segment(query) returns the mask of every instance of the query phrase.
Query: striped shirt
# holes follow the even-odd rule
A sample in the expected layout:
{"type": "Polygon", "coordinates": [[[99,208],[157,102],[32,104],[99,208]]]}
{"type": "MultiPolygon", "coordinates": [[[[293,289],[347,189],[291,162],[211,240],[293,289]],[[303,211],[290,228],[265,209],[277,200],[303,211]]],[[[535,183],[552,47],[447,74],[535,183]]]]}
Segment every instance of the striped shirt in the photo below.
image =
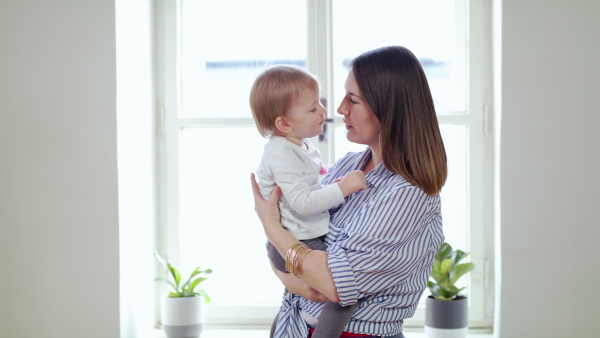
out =
{"type": "MultiPolygon", "coordinates": [[[[402,332],[403,320],[413,315],[429,278],[435,254],[444,239],[442,228],[441,208],[439,195],[429,196],[421,189],[407,182],[403,177],[389,170],[380,162],[373,170],[366,175],[367,187],[363,191],[350,195],[344,204],[330,210],[331,215],[329,232],[324,240],[328,246],[328,261],[342,306],[361,302],[344,331],[384,337],[396,335],[402,332]]],[[[300,314],[302,310],[314,317],[318,317],[323,307],[323,303],[314,303],[288,292],[283,301],[274,337],[285,337],[298,338],[308,336],[307,327],[300,314]]],[[[357,153],[350,153],[335,163],[323,179],[321,184],[326,185],[353,170],[361,170],[371,157],[370,149],[357,153]]]]}

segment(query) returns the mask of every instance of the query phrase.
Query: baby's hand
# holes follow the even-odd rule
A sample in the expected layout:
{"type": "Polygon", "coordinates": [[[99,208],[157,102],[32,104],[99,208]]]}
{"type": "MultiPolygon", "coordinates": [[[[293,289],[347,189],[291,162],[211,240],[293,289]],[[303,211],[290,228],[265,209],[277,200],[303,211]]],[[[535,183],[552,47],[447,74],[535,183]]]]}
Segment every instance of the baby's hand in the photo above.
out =
{"type": "Polygon", "coordinates": [[[343,177],[341,179],[338,183],[343,193],[344,197],[346,197],[355,192],[362,190],[366,188],[366,181],[364,172],[359,170],[355,170],[357,171],[352,171],[347,174],[343,177]]]}

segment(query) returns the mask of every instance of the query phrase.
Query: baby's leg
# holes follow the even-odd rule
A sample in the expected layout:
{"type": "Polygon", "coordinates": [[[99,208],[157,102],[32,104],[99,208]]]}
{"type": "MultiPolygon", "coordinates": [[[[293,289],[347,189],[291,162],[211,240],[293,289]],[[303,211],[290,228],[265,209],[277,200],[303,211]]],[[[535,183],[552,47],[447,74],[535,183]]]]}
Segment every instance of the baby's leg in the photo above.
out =
{"type": "Polygon", "coordinates": [[[339,338],[344,329],[351,318],[359,303],[344,307],[335,302],[328,301],[325,304],[319,316],[318,322],[314,334],[313,332],[312,338],[339,338]]]}
{"type": "Polygon", "coordinates": [[[275,247],[269,242],[266,244],[268,256],[271,262],[276,269],[283,272],[287,272],[286,268],[285,267],[285,260],[279,253],[275,247]]]}
{"type": "Polygon", "coordinates": [[[316,238],[305,240],[300,240],[310,248],[314,250],[318,250],[325,251],[327,250],[327,246],[324,242],[324,237],[326,236],[321,236],[316,238]]]}
{"type": "Polygon", "coordinates": [[[273,338],[276,328],[278,316],[277,314],[275,318],[271,325],[269,337],[272,338],[273,338]]]}
{"type": "MultiPolygon", "coordinates": [[[[285,259],[279,253],[275,247],[269,242],[266,244],[268,256],[273,265],[276,269],[280,271],[287,272],[286,267],[285,259]]],[[[304,243],[312,249],[326,251],[327,247],[323,242],[324,235],[317,238],[306,240],[300,241],[304,243]]]]}

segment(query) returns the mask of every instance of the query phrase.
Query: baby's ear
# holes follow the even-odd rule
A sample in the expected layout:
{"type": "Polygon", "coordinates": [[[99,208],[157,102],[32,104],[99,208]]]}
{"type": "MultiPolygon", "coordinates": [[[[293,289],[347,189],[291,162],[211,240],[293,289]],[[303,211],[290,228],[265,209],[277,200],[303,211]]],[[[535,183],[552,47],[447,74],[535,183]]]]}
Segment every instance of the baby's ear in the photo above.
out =
{"type": "Polygon", "coordinates": [[[285,135],[288,134],[292,131],[292,128],[288,123],[285,117],[286,116],[278,116],[275,121],[275,125],[278,131],[285,135]]]}

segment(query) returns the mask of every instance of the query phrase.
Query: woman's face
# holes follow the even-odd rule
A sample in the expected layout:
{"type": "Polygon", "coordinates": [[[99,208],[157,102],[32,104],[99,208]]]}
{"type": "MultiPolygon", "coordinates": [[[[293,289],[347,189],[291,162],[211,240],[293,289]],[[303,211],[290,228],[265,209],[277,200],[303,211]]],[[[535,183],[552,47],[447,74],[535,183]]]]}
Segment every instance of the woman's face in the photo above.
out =
{"type": "Polygon", "coordinates": [[[348,75],[345,85],[346,94],[337,110],[338,113],[344,116],[343,120],[346,125],[347,135],[347,139],[352,142],[366,145],[375,150],[379,145],[379,137],[381,126],[379,121],[364,99],[356,81],[352,71],[348,75]]]}

